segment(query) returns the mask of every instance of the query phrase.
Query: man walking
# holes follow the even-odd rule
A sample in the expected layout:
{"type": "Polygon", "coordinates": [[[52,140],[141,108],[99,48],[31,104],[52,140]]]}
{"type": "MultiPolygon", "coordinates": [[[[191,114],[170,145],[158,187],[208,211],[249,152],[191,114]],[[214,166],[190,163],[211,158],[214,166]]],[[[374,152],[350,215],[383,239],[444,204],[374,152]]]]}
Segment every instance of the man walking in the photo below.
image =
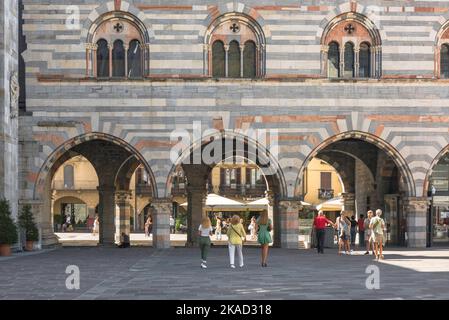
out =
{"type": "Polygon", "coordinates": [[[170,219],[169,223],[170,227],[170,231],[173,235],[175,232],[175,220],[172,215],[171,217],[170,215],[170,219]]]}
{"type": "Polygon", "coordinates": [[[317,243],[317,253],[324,253],[324,249],[325,231],[326,225],[330,225],[334,226],[333,222],[326,218],[322,210],[318,211],[318,216],[314,219],[314,223],[313,225],[315,229],[316,233],[317,243]]]}

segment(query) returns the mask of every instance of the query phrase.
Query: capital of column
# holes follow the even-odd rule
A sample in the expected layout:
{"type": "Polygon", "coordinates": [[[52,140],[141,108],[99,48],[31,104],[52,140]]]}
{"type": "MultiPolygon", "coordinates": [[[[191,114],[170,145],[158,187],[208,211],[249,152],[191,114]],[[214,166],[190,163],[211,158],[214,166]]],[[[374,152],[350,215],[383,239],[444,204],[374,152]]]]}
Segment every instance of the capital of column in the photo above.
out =
{"type": "Polygon", "coordinates": [[[430,201],[425,197],[404,197],[403,199],[403,203],[407,212],[427,212],[428,206],[430,205],[430,201]]]}
{"type": "Polygon", "coordinates": [[[132,192],[127,190],[120,190],[115,192],[115,198],[117,202],[124,202],[128,201],[132,199],[132,192]]]}
{"type": "Polygon", "coordinates": [[[327,45],[322,45],[321,47],[321,51],[324,53],[328,53],[329,49],[329,46],[327,45]]]}
{"type": "Polygon", "coordinates": [[[210,45],[208,44],[203,44],[203,50],[205,51],[209,51],[210,49],[210,45]]]}
{"type": "Polygon", "coordinates": [[[225,51],[229,51],[229,45],[225,44],[224,47],[225,51]]]}
{"type": "Polygon", "coordinates": [[[113,44],[108,44],[108,49],[111,50],[113,49],[113,44]]]}
{"type": "Polygon", "coordinates": [[[154,208],[156,212],[156,214],[161,213],[171,213],[173,204],[171,200],[172,199],[155,199],[151,204],[154,208]]]}
{"type": "Polygon", "coordinates": [[[282,210],[286,210],[295,211],[299,210],[302,208],[301,201],[297,200],[281,200],[279,203],[280,206],[282,210]]]}
{"type": "Polygon", "coordinates": [[[245,47],[244,45],[240,45],[239,47],[240,47],[241,52],[243,52],[245,47]]]}
{"type": "Polygon", "coordinates": [[[128,50],[129,49],[129,45],[128,44],[124,44],[124,50],[128,50]]]}

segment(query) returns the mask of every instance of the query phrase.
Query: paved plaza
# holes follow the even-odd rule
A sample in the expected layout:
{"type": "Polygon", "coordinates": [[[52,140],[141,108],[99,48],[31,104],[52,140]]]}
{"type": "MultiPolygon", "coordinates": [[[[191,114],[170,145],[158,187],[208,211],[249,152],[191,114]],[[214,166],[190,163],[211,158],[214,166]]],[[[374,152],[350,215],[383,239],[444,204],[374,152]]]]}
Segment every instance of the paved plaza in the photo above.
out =
{"type": "Polygon", "coordinates": [[[353,256],[337,256],[335,249],[328,249],[323,256],[312,250],[271,249],[267,268],[260,267],[259,260],[260,250],[254,247],[244,248],[245,267],[233,269],[229,268],[227,247],[215,247],[210,250],[209,268],[204,270],[199,267],[199,250],[195,248],[173,248],[166,250],[158,250],[147,247],[134,247],[127,249],[100,247],[65,247],[48,251],[17,254],[11,257],[0,258],[0,299],[202,299],[236,299],[240,300],[263,299],[449,299],[449,249],[412,250],[402,249],[390,249],[385,252],[385,261],[375,262],[372,257],[356,251],[353,256]],[[65,268],[70,265],[77,265],[80,271],[80,290],[67,290],[65,268]],[[370,290],[365,287],[366,279],[371,275],[365,272],[370,265],[378,265],[380,276],[380,290],[370,290]]]}

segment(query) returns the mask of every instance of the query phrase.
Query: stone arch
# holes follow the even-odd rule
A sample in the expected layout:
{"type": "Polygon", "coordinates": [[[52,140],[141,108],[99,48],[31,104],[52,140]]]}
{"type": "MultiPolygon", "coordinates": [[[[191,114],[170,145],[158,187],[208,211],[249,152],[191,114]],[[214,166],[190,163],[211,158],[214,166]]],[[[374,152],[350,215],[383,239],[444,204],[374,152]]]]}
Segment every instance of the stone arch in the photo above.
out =
{"type": "Polygon", "coordinates": [[[120,17],[134,22],[142,32],[144,41],[148,44],[154,37],[154,33],[152,30],[148,30],[146,26],[150,26],[150,21],[143,12],[128,2],[124,1],[117,2],[113,1],[108,1],[91,11],[87,18],[84,22],[81,31],[81,40],[86,39],[85,43],[89,43],[93,36],[96,27],[102,22],[112,17],[120,17]]]}
{"type": "Polygon", "coordinates": [[[157,196],[157,187],[154,175],[149,165],[142,155],[132,146],[125,141],[117,137],[108,134],[96,132],[90,132],[92,133],[83,134],[70,139],[55,149],[50,156],[49,155],[41,167],[38,174],[34,188],[33,199],[38,200],[42,200],[44,195],[43,193],[48,179],[52,177],[56,169],[67,160],[79,154],[70,150],[70,149],[82,143],[94,140],[101,140],[109,142],[119,146],[133,155],[144,165],[150,177],[151,183],[153,190],[153,194],[157,196]]]}
{"type": "Polygon", "coordinates": [[[370,133],[359,131],[348,131],[333,136],[323,141],[312,150],[304,161],[300,169],[295,185],[295,195],[300,194],[300,186],[305,168],[307,167],[311,159],[317,155],[320,151],[334,143],[346,139],[352,139],[365,141],[377,147],[388,155],[394,162],[404,180],[406,196],[413,197],[416,195],[416,188],[412,174],[405,160],[399,152],[387,142],[380,138],[370,133]]]}
{"type": "MultiPolygon", "coordinates": [[[[256,20],[247,13],[235,12],[227,12],[217,17],[209,24],[203,37],[202,37],[204,48],[204,74],[212,76],[213,53],[211,48],[216,41],[221,41],[224,45],[225,51],[232,43],[236,42],[240,48],[240,65],[244,67],[243,54],[246,42],[253,42],[255,45],[255,55],[254,57],[256,70],[255,77],[263,77],[265,74],[265,65],[266,55],[265,51],[266,43],[265,34],[262,28],[256,20]],[[239,30],[234,34],[228,30],[230,25],[235,26],[237,23],[239,30]]],[[[243,75],[243,68],[240,69],[242,77],[243,75]]]]}
{"type": "MultiPolygon", "coordinates": [[[[358,54],[361,43],[368,43],[370,46],[371,52],[371,77],[380,78],[382,73],[382,58],[382,39],[378,28],[375,23],[371,21],[368,17],[361,13],[353,11],[341,13],[334,12],[337,14],[331,19],[325,19],[322,23],[317,35],[319,41],[321,45],[321,64],[322,68],[321,73],[323,77],[327,75],[328,56],[329,44],[333,42],[337,43],[341,51],[344,51],[345,44],[349,42],[353,42],[356,58],[356,66],[358,63],[358,54]],[[354,37],[342,35],[345,23],[357,25],[354,29],[357,34],[354,37]],[[355,38],[358,41],[353,40],[349,38],[355,38]],[[350,40],[343,40],[347,38],[350,40]]],[[[341,64],[343,55],[340,55],[340,62],[341,64]]],[[[360,75],[357,74],[354,76],[358,77],[360,75]]]]}
{"type": "Polygon", "coordinates": [[[448,16],[443,24],[440,25],[438,31],[435,32],[434,53],[435,56],[434,61],[434,76],[437,78],[442,78],[441,69],[442,69],[441,62],[441,49],[443,45],[449,46],[449,16],[448,16]]]}
{"type": "MultiPolygon", "coordinates": [[[[270,163],[270,167],[268,168],[261,167],[262,172],[265,177],[272,176],[278,183],[279,191],[278,197],[283,198],[288,196],[287,189],[287,184],[280,165],[275,157],[267,148],[257,141],[243,134],[232,131],[225,131],[213,133],[207,135],[196,141],[192,142],[190,146],[186,146],[172,166],[167,177],[166,184],[166,192],[165,196],[169,198],[171,190],[173,173],[176,171],[176,168],[186,161],[190,156],[212,141],[219,139],[226,141],[235,139],[241,143],[247,145],[253,152],[248,151],[248,154],[254,157],[261,157],[264,163],[270,163]],[[261,155],[254,153],[254,150],[259,150],[263,151],[261,155]]],[[[223,158],[227,158],[233,155],[230,154],[223,154],[223,158]]]]}
{"type": "Polygon", "coordinates": [[[448,153],[449,153],[449,145],[448,145],[444,148],[443,148],[433,160],[430,165],[425,177],[423,185],[423,192],[422,197],[427,197],[429,190],[429,183],[430,177],[433,173],[433,169],[444,156],[448,153]]]}

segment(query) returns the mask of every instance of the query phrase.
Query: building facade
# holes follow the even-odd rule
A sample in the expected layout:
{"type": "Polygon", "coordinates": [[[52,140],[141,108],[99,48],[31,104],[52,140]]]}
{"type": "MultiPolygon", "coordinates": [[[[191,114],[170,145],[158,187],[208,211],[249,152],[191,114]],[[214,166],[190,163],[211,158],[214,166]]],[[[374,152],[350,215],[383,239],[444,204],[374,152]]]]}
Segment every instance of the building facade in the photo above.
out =
{"type": "MultiPolygon", "coordinates": [[[[16,213],[18,204],[31,203],[41,228],[43,245],[56,245],[51,216],[51,182],[56,171],[67,160],[80,154],[91,162],[98,176],[99,213],[101,221],[100,243],[112,243],[114,238],[114,209],[117,204],[124,220],[128,216],[130,179],[137,167],[143,166],[149,174],[154,220],[154,245],[161,248],[169,246],[169,216],[172,210],[172,184],[180,167],[187,178],[187,195],[190,227],[200,223],[209,172],[223,159],[251,158],[264,172],[274,212],[275,244],[287,248],[298,248],[298,211],[303,195],[304,169],[315,156],[336,168],[344,186],[345,210],[354,211],[358,207],[382,208],[398,244],[424,248],[428,236],[429,182],[434,167],[449,149],[448,77],[449,73],[449,1],[315,0],[180,1],[124,0],[3,1],[0,8],[3,26],[21,31],[20,35],[5,28],[1,34],[2,84],[1,136],[2,164],[0,168],[0,193],[10,199],[16,213]],[[22,79],[20,117],[14,117],[14,72],[22,79]],[[218,142],[231,148],[217,148],[209,162],[197,157],[218,142]],[[253,138],[252,131],[263,132],[263,137],[253,138]],[[19,73],[18,45],[23,62],[19,73]]],[[[194,244],[194,227],[188,240],[194,244]]]]}

